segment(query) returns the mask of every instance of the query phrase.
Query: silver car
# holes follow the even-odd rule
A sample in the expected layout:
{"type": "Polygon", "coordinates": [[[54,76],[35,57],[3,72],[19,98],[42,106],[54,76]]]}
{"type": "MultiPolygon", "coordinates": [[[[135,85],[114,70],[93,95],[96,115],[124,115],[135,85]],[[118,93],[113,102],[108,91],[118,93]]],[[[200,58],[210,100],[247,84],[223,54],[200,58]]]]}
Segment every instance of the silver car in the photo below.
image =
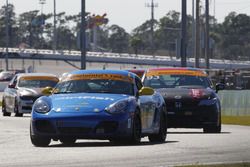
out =
{"type": "Polygon", "coordinates": [[[33,103],[34,103],[36,99],[43,95],[42,90],[46,87],[54,87],[57,83],[59,80],[57,76],[52,74],[42,73],[26,73],[24,74],[19,74],[15,75],[13,79],[11,80],[9,84],[5,89],[3,95],[2,104],[2,108],[3,116],[9,116],[12,114],[10,113],[15,113],[15,116],[23,116],[24,113],[31,113],[33,103]]]}

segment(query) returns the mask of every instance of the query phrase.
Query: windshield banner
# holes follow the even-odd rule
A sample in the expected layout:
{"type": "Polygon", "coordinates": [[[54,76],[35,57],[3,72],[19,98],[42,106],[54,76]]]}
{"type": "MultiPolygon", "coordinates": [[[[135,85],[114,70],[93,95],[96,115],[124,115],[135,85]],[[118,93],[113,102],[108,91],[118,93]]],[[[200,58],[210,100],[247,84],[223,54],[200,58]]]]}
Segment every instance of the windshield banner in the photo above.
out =
{"type": "Polygon", "coordinates": [[[59,80],[59,79],[55,77],[43,76],[24,76],[19,79],[21,80],[48,80],[58,82],[59,80]]]}
{"type": "Polygon", "coordinates": [[[132,83],[133,82],[133,78],[130,78],[132,77],[116,74],[76,74],[74,75],[70,75],[63,79],[62,82],[70,80],[83,80],[98,79],[115,80],[128,82],[132,83]]]}
{"type": "Polygon", "coordinates": [[[162,70],[156,71],[157,70],[153,71],[149,71],[146,75],[148,77],[153,76],[168,75],[183,75],[198,76],[207,76],[206,72],[201,71],[185,70],[162,70]]]}

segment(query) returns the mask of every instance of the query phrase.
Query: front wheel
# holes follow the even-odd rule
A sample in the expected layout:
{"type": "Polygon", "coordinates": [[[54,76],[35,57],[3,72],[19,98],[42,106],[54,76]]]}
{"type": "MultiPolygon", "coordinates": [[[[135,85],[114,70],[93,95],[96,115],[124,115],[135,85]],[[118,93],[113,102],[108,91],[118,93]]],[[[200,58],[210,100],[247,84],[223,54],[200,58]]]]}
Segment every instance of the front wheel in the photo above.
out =
{"type": "Polygon", "coordinates": [[[149,135],[148,137],[150,142],[161,142],[161,143],[165,142],[167,135],[167,126],[166,117],[162,112],[160,119],[160,123],[159,132],[157,134],[149,135]]]}
{"type": "Polygon", "coordinates": [[[30,136],[32,144],[37,147],[47,147],[50,143],[51,139],[42,137],[34,136],[30,136]]]}
{"type": "Polygon", "coordinates": [[[139,114],[135,114],[133,122],[132,130],[132,134],[129,140],[129,143],[134,144],[139,144],[141,140],[141,120],[139,114]]]}
{"type": "Polygon", "coordinates": [[[204,133],[221,133],[221,125],[215,125],[208,127],[204,127],[203,130],[204,133]]]}
{"type": "Polygon", "coordinates": [[[4,100],[2,100],[2,110],[3,116],[11,116],[11,113],[7,112],[6,109],[6,105],[4,100]]]}
{"type": "Polygon", "coordinates": [[[218,124],[214,124],[210,126],[206,127],[203,128],[203,132],[206,133],[221,133],[221,115],[219,112],[218,119],[218,124]]]}
{"type": "Polygon", "coordinates": [[[51,140],[50,138],[38,136],[36,135],[32,135],[31,130],[31,126],[30,128],[30,136],[31,142],[34,146],[39,147],[46,147],[50,144],[51,140]]]}
{"type": "Polygon", "coordinates": [[[18,103],[16,99],[15,101],[14,112],[16,117],[22,117],[23,115],[24,114],[19,112],[18,103]]]}
{"type": "Polygon", "coordinates": [[[63,145],[73,145],[76,141],[76,139],[74,138],[61,138],[60,141],[63,145]]]}

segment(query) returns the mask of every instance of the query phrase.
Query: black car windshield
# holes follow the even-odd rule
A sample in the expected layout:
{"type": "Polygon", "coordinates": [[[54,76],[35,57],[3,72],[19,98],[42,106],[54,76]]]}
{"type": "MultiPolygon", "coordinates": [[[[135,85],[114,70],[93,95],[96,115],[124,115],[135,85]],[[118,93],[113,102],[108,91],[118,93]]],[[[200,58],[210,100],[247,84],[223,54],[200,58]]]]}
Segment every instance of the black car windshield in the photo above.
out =
{"type": "Polygon", "coordinates": [[[18,83],[18,87],[33,88],[41,88],[50,87],[54,87],[57,83],[56,81],[52,80],[20,80],[18,83]]]}
{"type": "Polygon", "coordinates": [[[91,79],[89,80],[70,80],[58,83],[55,89],[55,92],[53,92],[57,94],[64,93],[105,93],[118,94],[122,94],[133,95],[133,84],[129,82],[121,81],[117,80],[101,79],[91,79]]]}
{"type": "Polygon", "coordinates": [[[181,75],[160,75],[158,76],[149,76],[144,79],[144,85],[147,86],[154,88],[169,88],[182,87],[193,86],[197,86],[205,88],[212,86],[209,83],[207,78],[202,76],[181,75]]]}

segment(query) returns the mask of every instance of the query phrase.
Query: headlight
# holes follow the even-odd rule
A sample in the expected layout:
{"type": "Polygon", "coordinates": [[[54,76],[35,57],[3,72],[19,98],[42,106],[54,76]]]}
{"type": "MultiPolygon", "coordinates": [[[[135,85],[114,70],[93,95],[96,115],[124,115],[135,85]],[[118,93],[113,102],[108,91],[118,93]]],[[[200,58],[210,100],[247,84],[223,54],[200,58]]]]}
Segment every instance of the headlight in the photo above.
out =
{"type": "Polygon", "coordinates": [[[106,112],[113,114],[122,113],[126,112],[126,111],[128,104],[128,100],[123,100],[119,101],[110,105],[110,106],[105,109],[106,112]]]}
{"type": "Polygon", "coordinates": [[[214,104],[217,103],[217,98],[212,98],[214,99],[204,100],[200,101],[199,105],[205,105],[209,106],[214,104]]]}
{"type": "Polygon", "coordinates": [[[46,113],[50,111],[50,107],[48,103],[46,101],[42,100],[39,100],[35,102],[34,107],[34,111],[38,112],[39,113],[46,113]]]}

